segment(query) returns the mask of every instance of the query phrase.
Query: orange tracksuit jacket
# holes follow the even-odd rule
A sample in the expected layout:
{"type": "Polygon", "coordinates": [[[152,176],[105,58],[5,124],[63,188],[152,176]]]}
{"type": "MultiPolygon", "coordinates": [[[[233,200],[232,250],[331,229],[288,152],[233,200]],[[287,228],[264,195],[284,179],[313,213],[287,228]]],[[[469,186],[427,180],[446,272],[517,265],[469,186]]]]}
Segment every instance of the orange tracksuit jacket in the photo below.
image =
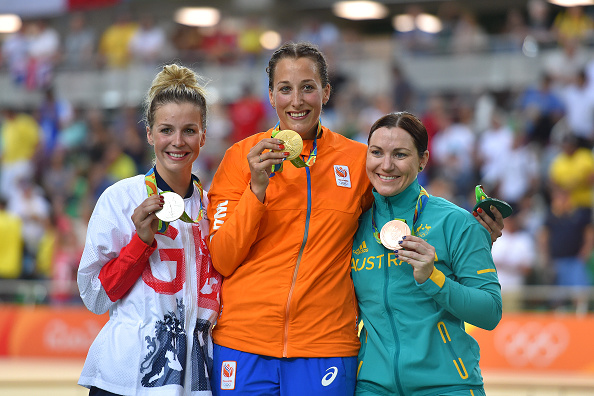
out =
{"type": "MultiPolygon", "coordinates": [[[[260,140],[271,136],[272,130],[254,135],[235,144],[228,149],[213,179],[209,193],[208,216],[211,222],[210,250],[214,266],[223,276],[221,312],[213,333],[214,341],[220,345],[245,352],[276,357],[337,357],[356,356],[360,345],[357,336],[357,304],[350,274],[352,243],[360,214],[372,204],[371,186],[365,171],[366,146],[324,128],[317,140],[317,160],[311,168],[295,168],[288,160],[284,164],[284,169],[273,176],[267,189],[265,202],[261,203],[249,189],[250,173],[247,157],[249,150],[260,140]]],[[[304,141],[303,155],[307,158],[313,145],[313,140],[304,141]]]]}

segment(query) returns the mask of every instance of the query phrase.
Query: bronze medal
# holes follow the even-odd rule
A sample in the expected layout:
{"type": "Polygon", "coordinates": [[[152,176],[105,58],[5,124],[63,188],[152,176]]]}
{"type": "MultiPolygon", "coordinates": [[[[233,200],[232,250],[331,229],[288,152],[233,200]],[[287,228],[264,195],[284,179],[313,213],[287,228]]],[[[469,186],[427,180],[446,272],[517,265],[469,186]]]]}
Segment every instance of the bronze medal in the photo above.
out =
{"type": "Polygon", "coordinates": [[[400,220],[393,220],[386,223],[382,228],[380,234],[380,239],[382,244],[387,248],[391,250],[396,250],[402,247],[398,242],[401,241],[403,236],[410,235],[411,231],[408,225],[404,222],[400,220]]]}

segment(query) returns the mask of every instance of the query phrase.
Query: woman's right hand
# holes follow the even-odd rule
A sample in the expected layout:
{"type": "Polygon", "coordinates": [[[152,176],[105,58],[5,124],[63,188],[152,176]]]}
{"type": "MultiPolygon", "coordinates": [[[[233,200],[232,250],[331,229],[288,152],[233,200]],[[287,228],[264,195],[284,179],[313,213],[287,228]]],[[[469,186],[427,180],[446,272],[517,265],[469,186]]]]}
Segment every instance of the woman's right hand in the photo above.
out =
{"type": "Polygon", "coordinates": [[[158,228],[158,219],[155,214],[155,212],[163,208],[164,200],[162,195],[155,194],[155,195],[149,197],[140,204],[134,211],[131,218],[135,226],[138,237],[145,243],[150,246],[151,246],[158,228]]]}
{"type": "Polygon", "coordinates": [[[249,152],[247,158],[251,174],[250,186],[252,191],[261,202],[264,202],[265,195],[273,165],[282,163],[290,153],[279,151],[284,149],[283,140],[272,138],[265,138],[258,142],[249,152]]]}

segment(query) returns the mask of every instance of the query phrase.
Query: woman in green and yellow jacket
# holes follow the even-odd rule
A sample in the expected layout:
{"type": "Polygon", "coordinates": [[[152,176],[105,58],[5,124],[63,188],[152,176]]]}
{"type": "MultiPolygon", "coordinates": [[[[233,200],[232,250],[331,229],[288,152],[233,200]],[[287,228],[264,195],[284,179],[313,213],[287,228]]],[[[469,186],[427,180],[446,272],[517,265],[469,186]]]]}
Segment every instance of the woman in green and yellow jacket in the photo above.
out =
{"type": "Polygon", "coordinates": [[[401,112],[389,114],[379,119],[372,127],[369,135],[366,167],[375,198],[373,207],[362,215],[358,231],[354,240],[351,271],[363,326],[360,336],[361,348],[359,353],[356,395],[462,395],[473,396],[484,395],[483,381],[479,365],[480,353],[478,344],[465,330],[465,322],[489,330],[495,328],[501,318],[502,308],[500,286],[491,254],[491,239],[488,231],[467,211],[442,198],[429,195],[418,182],[417,175],[426,165],[429,157],[427,131],[419,119],[410,113],[401,112]],[[402,235],[398,228],[404,223],[411,229],[402,235]]]}

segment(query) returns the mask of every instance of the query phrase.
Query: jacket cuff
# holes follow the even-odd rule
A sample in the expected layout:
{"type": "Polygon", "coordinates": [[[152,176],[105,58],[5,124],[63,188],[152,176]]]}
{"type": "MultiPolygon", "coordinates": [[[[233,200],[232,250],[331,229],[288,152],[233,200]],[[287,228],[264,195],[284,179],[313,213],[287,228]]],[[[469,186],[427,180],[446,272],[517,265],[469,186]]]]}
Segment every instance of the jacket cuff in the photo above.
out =
{"type": "Polygon", "coordinates": [[[434,268],[429,278],[425,282],[421,284],[417,283],[417,287],[418,286],[429,295],[433,295],[438,293],[444,285],[446,279],[444,274],[438,268],[434,268]]]}

